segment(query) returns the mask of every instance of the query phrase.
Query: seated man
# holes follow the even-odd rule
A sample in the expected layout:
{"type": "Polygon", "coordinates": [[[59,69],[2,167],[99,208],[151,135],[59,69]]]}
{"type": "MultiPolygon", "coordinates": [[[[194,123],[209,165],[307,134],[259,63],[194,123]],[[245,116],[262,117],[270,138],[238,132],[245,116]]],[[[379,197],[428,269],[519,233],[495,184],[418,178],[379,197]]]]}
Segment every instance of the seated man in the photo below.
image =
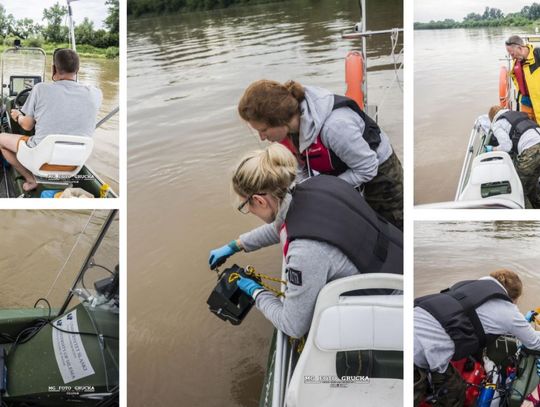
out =
{"type": "Polygon", "coordinates": [[[79,55],[71,49],[57,49],[53,56],[52,77],[53,83],[39,83],[35,85],[21,111],[13,108],[10,113],[12,118],[23,130],[32,130],[35,126],[35,135],[23,141],[20,135],[7,133],[0,133],[0,150],[7,161],[27,180],[23,185],[25,192],[35,189],[37,185],[34,175],[19,162],[16,157],[19,142],[26,142],[29,147],[34,147],[49,135],[55,134],[74,135],[92,137],[94,132],[98,112],[102,99],[102,94],[100,90],[92,86],[82,85],[76,81],[79,68],[79,55]]]}
{"type": "Polygon", "coordinates": [[[507,110],[497,105],[490,108],[488,116],[492,123],[491,128],[493,135],[497,140],[499,145],[495,147],[489,146],[486,147],[487,151],[503,151],[508,153],[512,152],[516,157],[514,161],[515,167],[521,181],[525,198],[526,208],[540,208],[540,191],[538,183],[540,175],[540,126],[535,122],[529,119],[525,113],[507,110]]]}

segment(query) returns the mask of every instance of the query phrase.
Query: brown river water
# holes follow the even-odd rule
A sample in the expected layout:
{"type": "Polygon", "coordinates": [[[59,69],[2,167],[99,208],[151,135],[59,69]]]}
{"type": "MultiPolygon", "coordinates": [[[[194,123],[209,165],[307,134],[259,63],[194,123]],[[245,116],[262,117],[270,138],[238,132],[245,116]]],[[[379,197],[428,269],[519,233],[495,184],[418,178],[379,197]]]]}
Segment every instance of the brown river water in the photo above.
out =
{"type": "MultiPolygon", "coordinates": [[[[119,186],[119,113],[117,113],[95,131],[94,138],[94,150],[87,164],[91,167],[102,180],[110,185],[113,190],[119,195],[119,186]]],[[[98,121],[104,117],[115,108],[119,105],[119,60],[81,58],[81,68],[79,76],[79,81],[86,84],[91,84],[101,89],[103,96],[103,100],[101,108],[98,114],[98,121]]]]}
{"type": "MultiPolygon", "coordinates": [[[[49,210],[1,210],[0,215],[0,277],[0,308],[31,308],[37,299],[51,293],[47,298],[53,307],[61,306],[99,232],[108,212],[102,211],[49,210]],[[60,272],[65,263],[64,270],[60,272]]],[[[112,270],[118,262],[119,246],[118,221],[114,221],[94,258],[95,262],[112,270]]],[[[87,286],[91,288],[92,282],[108,276],[107,272],[94,267],[87,273],[85,281],[87,286]]]]}
{"type": "Polygon", "coordinates": [[[523,313],[540,306],[540,299],[538,295],[540,288],[540,222],[522,221],[496,221],[492,222],[415,222],[414,287],[414,297],[435,293],[459,281],[480,278],[499,268],[507,268],[519,274],[524,286],[523,294],[518,301],[518,306],[523,313]]]}
{"type": "MultiPolygon", "coordinates": [[[[295,0],[284,2],[214,11],[128,20],[128,228],[129,232],[128,387],[129,406],[257,406],[266,364],[272,327],[255,308],[240,326],[233,326],[218,319],[208,311],[206,300],[216,282],[216,275],[208,269],[208,251],[224,244],[242,232],[261,224],[256,218],[239,214],[233,207],[229,184],[232,167],[242,154],[264,145],[237,116],[236,105],[244,89],[253,81],[263,78],[285,81],[290,79],[344,93],[344,58],[349,50],[358,49],[359,41],[342,40],[340,33],[358,20],[359,11],[356,0],[319,1],[295,0]]],[[[402,157],[402,94],[395,82],[389,35],[368,40],[368,82],[370,103],[379,104],[379,122],[389,135],[398,154],[402,157]]],[[[402,6],[400,0],[368,2],[368,30],[402,27],[402,6]]],[[[273,247],[256,253],[236,255],[226,264],[253,265],[261,272],[278,275],[281,263],[280,247],[273,247]]]]}
{"type": "Polygon", "coordinates": [[[455,195],[464,158],[472,127],[476,118],[482,114],[486,114],[491,106],[499,103],[498,94],[498,82],[500,66],[506,65],[504,41],[512,34],[519,34],[533,29],[513,28],[492,28],[433,30],[415,30],[414,36],[414,136],[415,204],[420,204],[453,200],[455,195]]]}

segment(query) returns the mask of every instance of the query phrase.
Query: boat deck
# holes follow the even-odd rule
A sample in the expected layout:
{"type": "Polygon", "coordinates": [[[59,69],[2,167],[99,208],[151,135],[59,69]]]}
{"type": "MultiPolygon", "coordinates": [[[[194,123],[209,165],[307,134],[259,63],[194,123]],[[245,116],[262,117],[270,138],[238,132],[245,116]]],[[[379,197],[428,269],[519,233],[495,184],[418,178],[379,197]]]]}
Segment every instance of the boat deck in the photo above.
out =
{"type": "Polygon", "coordinates": [[[14,195],[13,186],[9,177],[6,177],[6,171],[4,166],[0,164],[0,198],[5,198],[14,197],[14,195]]]}

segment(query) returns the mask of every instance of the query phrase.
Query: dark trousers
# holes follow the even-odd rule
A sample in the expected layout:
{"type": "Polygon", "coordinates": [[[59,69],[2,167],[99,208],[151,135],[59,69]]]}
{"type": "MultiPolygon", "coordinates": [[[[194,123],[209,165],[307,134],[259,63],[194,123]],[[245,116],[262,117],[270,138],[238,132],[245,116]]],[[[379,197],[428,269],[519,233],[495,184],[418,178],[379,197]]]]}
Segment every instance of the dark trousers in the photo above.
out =
{"type": "Polygon", "coordinates": [[[394,151],[391,156],[383,163],[379,166],[377,175],[370,181],[364,184],[364,196],[367,203],[379,214],[399,229],[403,231],[403,170],[401,164],[397,156],[394,151]]]}
{"type": "MultiPolygon", "coordinates": [[[[465,400],[466,384],[455,368],[450,364],[447,370],[443,373],[431,372],[431,387],[432,393],[436,401],[436,405],[442,407],[462,407],[465,400]]],[[[424,369],[414,366],[414,406],[418,407],[422,401],[427,396],[429,387],[428,372],[424,369]]]]}
{"type": "Polygon", "coordinates": [[[525,199],[526,208],[531,208],[540,209],[540,193],[538,180],[540,176],[540,143],[525,150],[517,157],[515,166],[523,187],[525,199]]]}

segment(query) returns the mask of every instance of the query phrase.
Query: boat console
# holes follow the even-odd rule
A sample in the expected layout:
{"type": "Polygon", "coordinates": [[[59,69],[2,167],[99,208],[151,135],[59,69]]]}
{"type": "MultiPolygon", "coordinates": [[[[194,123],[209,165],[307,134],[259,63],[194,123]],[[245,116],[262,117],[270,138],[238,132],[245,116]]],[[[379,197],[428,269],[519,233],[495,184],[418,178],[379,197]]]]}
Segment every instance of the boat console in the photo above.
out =
{"type": "Polygon", "coordinates": [[[38,83],[42,82],[41,76],[25,76],[11,75],[9,81],[9,96],[15,96],[23,90],[30,89],[38,83]]]}

